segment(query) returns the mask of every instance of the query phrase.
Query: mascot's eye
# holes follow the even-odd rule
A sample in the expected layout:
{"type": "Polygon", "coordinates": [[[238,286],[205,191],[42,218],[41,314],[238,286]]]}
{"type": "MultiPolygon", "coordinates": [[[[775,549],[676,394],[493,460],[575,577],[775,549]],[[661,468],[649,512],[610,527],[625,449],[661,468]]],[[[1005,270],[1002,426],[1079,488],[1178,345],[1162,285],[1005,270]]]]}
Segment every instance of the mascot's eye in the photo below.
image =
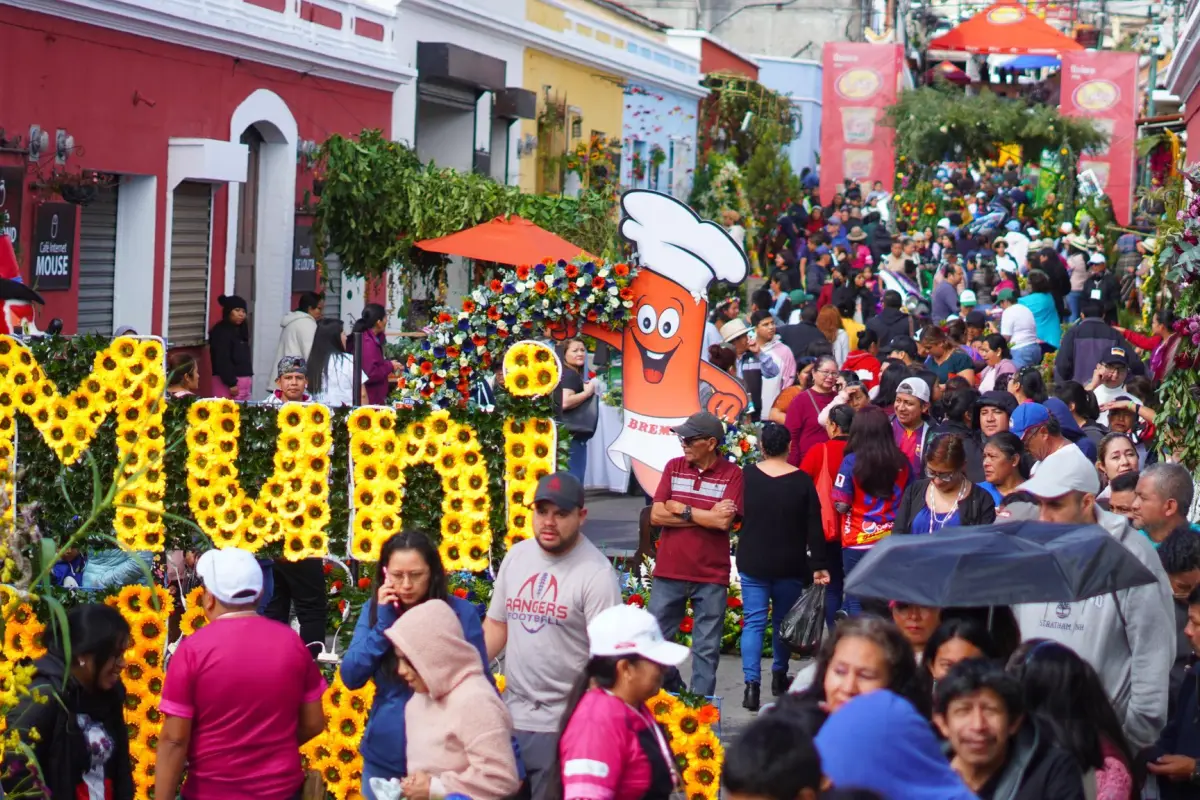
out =
{"type": "Polygon", "coordinates": [[[650,305],[643,305],[638,309],[637,316],[637,323],[639,328],[643,333],[648,334],[653,332],[658,322],[656,310],[650,305]]]}
{"type": "Polygon", "coordinates": [[[658,323],[658,329],[661,336],[668,338],[672,336],[678,331],[680,323],[680,317],[678,311],[673,308],[668,308],[663,311],[658,323]]]}

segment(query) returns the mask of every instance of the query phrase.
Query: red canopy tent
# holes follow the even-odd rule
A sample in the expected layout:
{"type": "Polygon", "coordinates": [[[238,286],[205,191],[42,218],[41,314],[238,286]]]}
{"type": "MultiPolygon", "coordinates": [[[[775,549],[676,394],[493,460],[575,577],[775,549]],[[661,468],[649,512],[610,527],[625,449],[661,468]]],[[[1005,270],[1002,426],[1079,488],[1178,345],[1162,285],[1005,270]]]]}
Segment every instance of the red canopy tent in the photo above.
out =
{"type": "Polygon", "coordinates": [[[416,242],[417,247],[427,251],[513,265],[536,264],[548,258],[569,260],[578,257],[595,258],[577,246],[521,217],[511,216],[507,218],[501,217],[454,234],[416,242]]]}
{"type": "Polygon", "coordinates": [[[1057,54],[1069,50],[1081,50],[1086,49],[1073,39],[1060,32],[1021,5],[1002,1],[991,6],[929,43],[928,50],[957,51],[985,54],[1057,54]]]}

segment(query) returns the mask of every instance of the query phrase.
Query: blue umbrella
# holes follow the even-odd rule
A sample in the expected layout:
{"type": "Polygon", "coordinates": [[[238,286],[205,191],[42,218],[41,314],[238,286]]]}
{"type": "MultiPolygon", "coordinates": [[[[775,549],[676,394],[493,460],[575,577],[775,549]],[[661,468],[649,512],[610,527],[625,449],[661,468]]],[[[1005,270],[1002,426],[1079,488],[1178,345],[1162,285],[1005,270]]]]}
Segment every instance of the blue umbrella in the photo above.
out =
{"type": "Polygon", "coordinates": [[[1049,55],[1021,55],[1002,65],[1003,69],[1013,69],[1020,70],[1050,68],[1058,68],[1061,64],[1057,57],[1049,55]]]}
{"type": "Polygon", "coordinates": [[[891,535],[875,546],[849,575],[844,590],[849,594],[935,607],[1007,605],[1038,602],[1073,602],[1155,582],[1156,577],[1123,545],[1100,526],[1020,522],[979,526],[947,528],[933,535],[891,535]]]}

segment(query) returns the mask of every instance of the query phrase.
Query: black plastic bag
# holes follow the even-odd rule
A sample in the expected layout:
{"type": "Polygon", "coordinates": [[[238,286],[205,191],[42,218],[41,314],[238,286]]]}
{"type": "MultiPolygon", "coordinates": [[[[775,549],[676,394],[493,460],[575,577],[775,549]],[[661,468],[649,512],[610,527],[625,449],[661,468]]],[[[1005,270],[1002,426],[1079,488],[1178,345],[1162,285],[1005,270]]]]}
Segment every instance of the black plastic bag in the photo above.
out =
{"type": "Polygon", "coordinates": [[[815,657],[820,648],[825,630],[825,597],[826,589],[824,585],[813,584],[806,588],[797,601],[787,613],[780,626],[780,636],[792,652],[802,657],[815,657]]]}

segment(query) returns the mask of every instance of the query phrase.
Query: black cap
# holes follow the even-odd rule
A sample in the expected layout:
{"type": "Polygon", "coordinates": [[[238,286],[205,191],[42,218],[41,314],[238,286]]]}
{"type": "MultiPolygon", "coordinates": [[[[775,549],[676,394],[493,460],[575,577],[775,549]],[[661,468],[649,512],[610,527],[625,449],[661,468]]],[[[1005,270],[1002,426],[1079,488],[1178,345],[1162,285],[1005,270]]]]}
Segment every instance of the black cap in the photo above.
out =
{"type": "Polygon", "coordinates": [[[695,437],[716,438],[719,444],[724,438],[725,430],[723,423],[712,413],[702,411],[693,414],[683,423],[672,429],[676,434],[685,439],[695,437]]]}
{"type": "Polygon", "coordinates": [[[965,320],[965,324],[972,327],[977,327],[981,328],[985,327],[987,320],[987,316],[985,312],[981,310],[975,309],[967,313],[965,320]]]}
{"type": "Polygon", "coordinates": [[[564,511],[571,511],[583,507],[585,503],[583,486],[579,480],[569,473],[564,471],[551,474],[543,477],[538,483],[533,502],[548,501],[564,511]]]}
{"type": "Polygon", "coordinates": [[[896,352],[898,351],[906,353],[911,359],[916,360],[919,358],[919,354],[916,342],[912,337],[905,335],[896,335],[889,341],[884,349],[888,353],[896,352]]]}
{"type": "Polygon", "coordinates": [[[1114,346],[1100,358],[1101,363],[1105,365],[1116,365],[1127,366],[1128,364],[1126,351],[1122,347],[1114,346]]]}

